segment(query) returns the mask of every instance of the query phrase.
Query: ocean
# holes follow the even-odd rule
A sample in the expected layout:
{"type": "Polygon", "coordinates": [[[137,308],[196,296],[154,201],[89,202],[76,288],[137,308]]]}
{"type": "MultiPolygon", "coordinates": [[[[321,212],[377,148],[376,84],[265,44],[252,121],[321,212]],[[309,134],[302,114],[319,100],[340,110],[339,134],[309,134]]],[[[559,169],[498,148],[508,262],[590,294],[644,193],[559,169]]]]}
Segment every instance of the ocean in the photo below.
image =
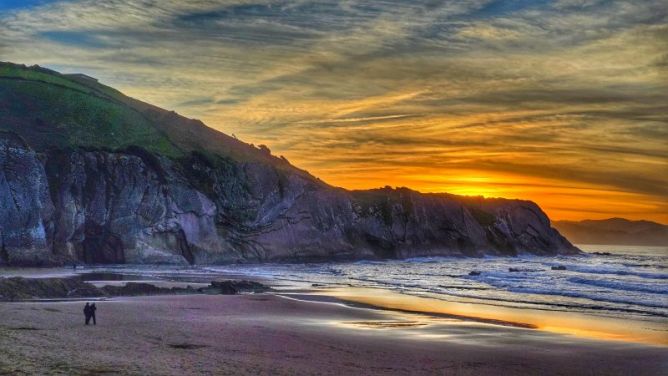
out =
{"type": "Polygon", "coordinates": [[[585,253],[581,255],[549,257],[536,256],[467,258],[443,257],[412,258],[404,260],[364,261],[340,263],[272,264],[209,266],[179,268],[159,266],[122,266],[100,268],[112,272],[161,279],[200,282],[210,280],[218,275],[231,274],[270,279],[286,290],[305,288],[346,286],[383,289],[403,294],[452,302],[480,303],[506,307],[554,311],[572,311],[623,318],[668,318],[668,247],[651,247],[578,245],[585,253]]]}

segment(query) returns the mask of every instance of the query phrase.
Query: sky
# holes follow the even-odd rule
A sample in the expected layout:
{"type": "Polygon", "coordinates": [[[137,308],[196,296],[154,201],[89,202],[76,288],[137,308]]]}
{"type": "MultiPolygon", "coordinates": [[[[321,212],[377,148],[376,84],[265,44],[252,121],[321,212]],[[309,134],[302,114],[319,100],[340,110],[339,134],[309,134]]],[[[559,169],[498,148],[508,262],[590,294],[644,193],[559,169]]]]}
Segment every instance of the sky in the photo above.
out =
{"type": "Polygon", "coordinates": [[[0,0],[0,60],[31,65],[37,64],[68,73],[83,72],[134,97],[203,121],[208,125],[250,143],[268,145],[273,151],[331,184],[351,189],[404,186],[421,191],[529,199],[537,202],[553,220],[620,217],[668,222],[668,0],[627,1],[568,0],[550,1],[417,1],[115,0],[0,0]]]}

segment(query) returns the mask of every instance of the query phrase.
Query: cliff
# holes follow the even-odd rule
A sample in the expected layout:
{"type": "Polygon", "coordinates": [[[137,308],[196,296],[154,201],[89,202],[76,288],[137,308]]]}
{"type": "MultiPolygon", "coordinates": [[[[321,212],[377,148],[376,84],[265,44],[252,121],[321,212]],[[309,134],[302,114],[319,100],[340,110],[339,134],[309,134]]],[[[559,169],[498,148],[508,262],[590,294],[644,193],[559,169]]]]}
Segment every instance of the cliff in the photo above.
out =
{"type": "Polygon", "coordinates": [[[350,191],[330,186],[272,154],[264,147],[256,148],[209,128],[201,123],[128,97],[93,80],[58,73],[42,68],[0,63],[0,263],[15,265],[42,265],[78,262],[97,263],[209,263],[318,260],[409,257],[428,255],[514,255],[522,251],[538,254],[565,254],[579,252],[550,225],[550,221],[535,203],[517,200],[469,198],[445,194],[423,194],[405,188],[350,191]]]}

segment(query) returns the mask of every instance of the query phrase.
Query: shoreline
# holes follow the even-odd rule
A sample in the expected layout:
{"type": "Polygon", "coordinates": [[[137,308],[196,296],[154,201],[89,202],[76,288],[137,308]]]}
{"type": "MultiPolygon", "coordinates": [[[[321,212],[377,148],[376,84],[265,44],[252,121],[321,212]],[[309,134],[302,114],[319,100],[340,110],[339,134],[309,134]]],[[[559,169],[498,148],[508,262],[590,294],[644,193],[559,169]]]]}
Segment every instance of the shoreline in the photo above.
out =
{"type": "MultiPolygon", "coordinates": [[[[97,288],[108,286],[122,286],[128,283],[144,283],[164,289],[178,289],[174,292],[137,294],[124,296],[183,296],[204,294],[200,289],[206,288],[211,280],[249,280],[276,287],[274,294],[303,301],[336,302],[355,308],[364,308],[397,313],[412,314],[508,327],[524,328],[547,333],[571,335],[582,339],[607,340],[668,347],[668,319],[661,317],[641,317],[623,318],[566,310],[543,310],[530,307],[510,307],[472,299],[461,298],[452,301],[439,299],[434,297],[405,294],[387,289],[336,285],[315,285],[299,288],[282,279],[274,279],[263,276],[251,276],[238,273],[218,273],[214,275],[193,275],[199,280],[195,282],[187,274],[169,275],[169,269],[156,273],[126,273],[122,270],[117,271],[88,268],[77,272],[55,269],[29,269],[24,277],[28,279],[41,279],[54,276],[77,277],[97,288]]],[[[20,300],[26,302],[44,303],[76,301],[112,301],[125,295],[113,295],[92,297],[78,296],[70,298],[59,297],[20,300]]],[[[20,274],[18,269],[14,275],[20,274]]]]}
{"type": "Polygon", "coordinates": [[[169,295],[115,298],[98,303],[98,326],[84,326],[81,312],[82,302],[32,302],[0,303],[0,374],[148,374],[180,375],[201,374],[235,374],[246,375],[269,374],[367,374],[371,375],[452,373],[465,375],[588,374],[612,375],[617,374],[661,375],[668,369],[668,348],[615,341],[600,341],[530,329],[467,321],[457,319],[350,306],[339,302],[305,301],[270,293],[243,295],[169,295]]]}
{"type": "Polygon", "coordinates": [[[616,341],[668,347],[668,319],[647,316],[644,320],[632,320],[580,312],[540,310],[529,308],[514,308],[478,302],[465,303],[441,300],[430,297],[422,297],[381,289],[348,287],[323,289],[302,296],[315,296],[319,294],[358,306],[397,312],[447,318],[503,326],[517,327],[556,334],[562,334],[584,339],[616,341]]]}
{"type": "MultiPolygon", "coordinates": [[[[632,335],[632,330],[622,332],[618,334],[602,332],[577,330],[570,328],[555,329],[525,322],[445,312],[434,309],[421,309],[413,302],[411,308],[401,308],[404,304],[389,303],[380,301],[366,294],[351,298],[350,294],[332,293],[332,290],[364,291],[372,289],[364,288],[346,287],[345,289],[333,288],[329,291],[321,289],[311,289],[283,291],[275,291],[258,294],[248,293],[243,293],[228,295],[212,294],[201,292],[187,292],[89,297],[55,298],[31,299],[8,301],[0,300],[0,304],[20,304],[33,303],[37,304],[91,302],[111,302],[134,298],[158,298],[200,296],[252,296],[256,295],[275,296],[300,302],[308,302],[338,305],[353,309],[364,309],[383,313],[417,315],[427,318],[438,319],[446,319],[468,323],[484,324],[494,326],[524,329],[556,335],[569,335],[576,339],[610,341],[633,344],[664,347],[668,348],[668,329],[654,327],[645,329],[662,332],[650,338],[632,335]]],[[[422,298],[380,289],[373,289],[376,292],[380,292],[384,295],[391,295],[413,301],[430,301],[438,304],[447,303],[431,298],[422,298]]],[[[620,321],[603,316],[585,315],[591,320],[598,319],[620,321]]],[[[574,312],[562,312],[540,311],[545,314],[572,315],[574,312]]],[[[108,284],[97,282],[95,286],[110,285],[119,285],[113,282],[108,284]]],[[[166,283],[166,285],[178,285],[178,283],[166,283]]],[[[518,309],[520,312],[524,310],[534,311],[530,309],[518,309]]],[[[646,320],[643,325],[648,325],[646,320]]],[[[159,282],[154,285],[160,286],[159,282]]]]}
{"type": "Polygon", "coordinates": [[[405,309],[395,308],[352,300],[348,300],[344,298],[335,295],[333,300],[326,299],[329,295],[318,295],[318,289],[311,292],[306,292],[301,294],[289,293],[275,293],[279,296],[300,301],[340,304],[353,308],[357,308],[405,314],[423,315],[427,317],[448,319],[509,327],[528,329],[539,329],[534,325],[526,323],[493,319],[478,317],[453,314],[413,309],[405,309]]]}

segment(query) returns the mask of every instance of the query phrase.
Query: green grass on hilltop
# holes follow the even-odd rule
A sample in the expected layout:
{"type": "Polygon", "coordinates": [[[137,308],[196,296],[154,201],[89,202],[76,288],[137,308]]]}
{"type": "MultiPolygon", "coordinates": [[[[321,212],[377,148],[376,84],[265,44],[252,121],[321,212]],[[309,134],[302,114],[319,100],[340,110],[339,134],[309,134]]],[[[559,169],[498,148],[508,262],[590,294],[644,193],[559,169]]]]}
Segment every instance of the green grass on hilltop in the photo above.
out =
{"type": "Polygon", "coordinates": [[[77,147],[120,149],[133,145],[140,146],[148,150],[171,157],[179,157],[182,153],[169,139],[166,135],[154,127],[146,117],[132,108],[106,95],[97,88],[88,87],[57,73],[49,73],[36,69],[12,65],[0,64],[0,129],[18,134],[32,146],[38,149],[77,147]]]}
{"type": "Polygon", "coordinates": [[[140,147],[151,152],[172,158],[179,158],[194,152],[209,154],[243,163],[260,163],[270,165],[283,174],[296,173],[316,182],[308,172],[295,168],[285,160],[273,156],[268,150],[255,147],[208,127],[200,121],[186,118],[178,114],[129,97],[92,79],[75,75],[66,75],[37,66],[28,66],[0,62],[0,130],[18,135],[37,151],[80,147],[94,149],[123,150],[130,146],[140,147]]]}
{"type": "Polygon", "coordinates": [[[90,92],[91,89],[78,83],[66,78],[55,72],[52,73],[42,68],[30,68],[18,65],[4,63],[0,63],[0,77],[43,82],[85,92],[90,92]]]}

